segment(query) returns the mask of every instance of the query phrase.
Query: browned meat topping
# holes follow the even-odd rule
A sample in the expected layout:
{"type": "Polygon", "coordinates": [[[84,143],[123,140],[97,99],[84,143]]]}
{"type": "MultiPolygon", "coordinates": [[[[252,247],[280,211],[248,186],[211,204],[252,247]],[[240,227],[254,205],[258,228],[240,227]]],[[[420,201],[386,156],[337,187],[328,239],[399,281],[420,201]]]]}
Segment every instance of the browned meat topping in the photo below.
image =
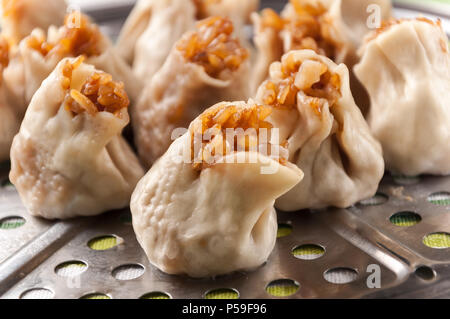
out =
{"type": "Polygon", "coordinates": [[[248,51],[240,45],[239,40],[232,35],[234,29],[231,21],[226,18],[216,17],[212,17],[201,21],[197,24],[195,32],[189,34],[181,39],[177,44],[177,48],[183,55],[187,61],[200,65],[204,68],[206,73],[212,77],[217,78],[226,70],[232,71],[237,70],[248,57],[248,51]]]}
{"type": "Polygon", "coordinates": [[[80,55],[83,55],[87,57],[100,55],[102,53],[100,46],[102,36],[98,26],[92,23],[88,17],[77,12],[75,12],[66,16],[64,25],[60,31],[61,35],[55,43],[49,43],[45,37],[39,37],[35,35],[29,37],[27,41],[29,47],[39,52],[44,56],[55,54],[61,57],[67,57],[71,56],[76,57],[80,55]]]}
{"type": "MultiPolygon", "coordinates": [[[[109,112],[119,117],[122,109],[128,107],[130,102],[128,97],[124,89],[124,84],[121,82],[114,82],[110,74],[96,72],[89,77],[82,86],[80,91],[73,89],[69,91],[65,99],[65,107],[75,115],[87,112],[88,114],[93,116],[99,112],[109,112]]],[[[63,87],[68,90],[69,88],[73,70],[77,68],[81,63],[83,59],[78,59],[75,63],[71,64],[69,61],[62,72],[65,77],[63,84],[63,87]]]]}
{"type": "Polygon", "coordinates": [[[294,55],[290,55],[282,62],[281,69],[281,79],[276,81],[271,80],[266,81],[263,102],[268,105],[278,108],[288,108],[297,107],[298,92],[303,92],[305,99],[316,112],[317,114],[321,114],[321,109],[325,102],[328,102],[330,107],[334,105],[341,96],[340,89],[341,88],[340,77],[336,74],[331,72],[325,64],[319,61],[309,60],[303,62],[295,61],[294,55]]]}
{"type": "MultiPolygon", "coordinates": [[[[258,150],[258,144],[265,143],[269,141],[260,141],[260,129],[267,129],[269,134],[273,126],[265,120],[272,113],[272,108],[267,106],[256,105],[245,107],[239,105],[229,104],[221,104],[206,111],[194,122],[191,128],[192,146],[191,150],[193,165],[196,170],[201,170],[214,164],[214,156],[225,156],[236,150],[245,151],[258,150]],[[242,129],[241,133],[253,128],[255,134],[243,135],[236,134],[232,136],[234,145],[230,145],[230,141],[227,141],[227,129],[232,129],[235,134],[237,129],[242,129]],[[195,147],[198,142],[201,142],[201,147],[195,147]]],[[[283,164],[287,163],[287,156],[285,157],[280,157],[279,162],[283,164]]]]}

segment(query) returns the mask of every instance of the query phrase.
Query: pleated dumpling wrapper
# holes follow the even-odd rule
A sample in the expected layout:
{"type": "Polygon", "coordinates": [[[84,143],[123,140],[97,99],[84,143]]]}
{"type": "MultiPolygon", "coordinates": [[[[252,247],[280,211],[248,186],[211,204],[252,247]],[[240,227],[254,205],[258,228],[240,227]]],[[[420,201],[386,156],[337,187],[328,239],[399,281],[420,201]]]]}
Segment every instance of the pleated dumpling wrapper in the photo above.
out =
{"type": "Polygon", "coordinates": [[[173,140],[172,136],[176,129],[187,128],[192,121],[205,110],[205,106],[210,106],[222,101],[230,101],[247,99],[249,95],[248,86],[250,72],[249,67],[248,51],[240,45],[239,41],[233,34],[233,25],[229,19],[217,17],[212,17],[199,22],[195,31],[188,32],[178,41],[162,68],[144,89],[141,97],[136,107],[132,108],[132,123],[135,135],[135,140],[142,160],[148,167],[166,152],[173,140]]]}
{"type": "Polygon", "coordinates": [[[245,38],[243,27],[250,18],[250,14],[258,8],[259,0],[173,0],[139,0],[124,26],[118,39],[116,47],[121,56],[131,64],[136,75],[143,81],[149,81],[161,67],[169,54],[173,46],[185,32],[193,29],[197,20],[219,15],[230,18],[234,24],[241,40],[245,38]]]}
{"type": "Polygon", "coordinates": [[[19,110],[15,108],[14,104],[10,103],[8,91],[4,83],[3,77],[3,72],[9,63],[10,47],[6,38],[2,35],[0,35],[0,163],[9,159],[10,148],[13,139],[19,129],[20,123],[23,116],[19,110]]]}
{"type": "Polygon", "coordinates": [[[380,181],[384,174],[384,164],[380,144],[372,137],[369,128],[355,102],[350,91],[348,69],[344,64],[336,65],[333,61],[310,50],[292,51],[282,57],[282,61],[273,63],[270,70],[270,79],[263,83],[258,91],[257,102],[269,105],[275,108],[268,121],[280,129],[280,140],[288,140],[289,160],[300,168],[305,174],[304,180],[290,191],[277,200],[276,207],[284,211],[294,211],[302,209],[319,209],[329,206],[348,207],[363,199],[373,196],[376,192],[380,181]]]}
{"type": "Polygon", "coordinates": [[[448,47],[448,39],[439,22],[435,22],[422,18],[414,20],[399,20],[386,23],[382,28],[367,38],[367,42],[361,51],[362,57],[361,62],[355,66],[354,71],[369,93],[372,105],[367,119],[373,134],[382,144],[387,168],[395,173],[413,176],[420,174],[430,174],[445,175],[450,174],[450,55],[448,47]]]}
{"type": "Polygon", "coordinates": [[[254,13],[252,17],[255,27],[255,34],[254,41],[259,52],[258,58],[255,67],[255,74],[254,79],[256,87],[267,78],[270,64],[281,59],[282,55],[292,50],[309,49],[328,57],[337,63],[355,64],[358,58],[357,51],[362,42],[363,36],[378,26],[378,20],[391,18],[391,0],[290,0],[282,12],[280,17],[273,9],[265,9],[259,14],[254,13]]]}
{"type": "Polygon", "coordinates": [[[17,43],[27,36],[36,28],[46,29],[52,25],[59,26],[63,24],[67,9],[67,5],[65,0],[47,0],[43,1],[37,0],[1,0],[1,25],[2,31],[12,43],[17,43]]]}
{"type": "Polygon", "coordinates": [[[128,205],[135,186],[144,173],[134,153],[121,135],[122,130],[130,122],[127,109],[129,102],[122,83],[113,81],[110,75],[97,70],[93,66],[82,63],[82,58],[66,58],[61,61],[35,94],[27,111],[19,132],[14,139],[11,151],[11,165],[10,180],[16,187],[26,208],[33,215],[51,219],[63,219],[78,216],[91,216],[110,210],[123,208],[128,205]]]}
{"type": "Polygon", "coordinates": [[[59,28],[51,26],[46,34],[42,29],[36,29],[27,37],[20,42],[18,54],[12,60],[5,73],[15,73],[19,71],[23,73],[22,77],[14,76],[7,76],[6,80],[8,86],[16,89],[17,100],[23,100],[27,107],[35,92],[63,58],[68,57],[77,57],[83,54],[86,58],[86,62],[93,65],[100,70],[107,72],[112,75],[114,79],[125,83],[126,90],[132,103],[136,102],[142,87],[141,82],[137,80],[128,64],[116,53],[110,41],[88,17],[78,12],[74,12],[67,15],[63,26],[59,28]]]}
{"type": "Polygon", "coordinates": [[[265,120],[272,109],[249,102],[222,102],[210,108],[193,121],[188,132],[176,140],[139,183],[132,196],[131,205],[134,229],[138,240],[152,264],[168,274],[186,274],[192,277],[209,277],[241,270],[253,269],[263,264],[273,250],[277,233],[277,220],[273,205],[276,199],[301,181],[303,174],[297,167],[286,161],[287,150],[281,145],[271,145],[269,150],[267,139],[271,132],[271,127],[265,120]],[[239,128],[254,134],[239,134],[239,128]]]}

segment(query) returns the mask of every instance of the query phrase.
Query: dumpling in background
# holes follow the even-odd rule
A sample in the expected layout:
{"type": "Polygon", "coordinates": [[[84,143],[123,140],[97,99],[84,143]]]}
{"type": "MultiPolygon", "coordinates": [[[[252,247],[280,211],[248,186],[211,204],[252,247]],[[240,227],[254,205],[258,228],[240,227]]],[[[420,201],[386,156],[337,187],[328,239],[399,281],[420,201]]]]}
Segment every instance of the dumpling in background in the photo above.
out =
{"type": "Polygon", "coordinates": [[[21,110],[15,107],[15,106],[11,101],[9,92],[4,82],[4,69],[8,66],[10,57],[10,46],[6,38],[2,35],[0,35],[0,163],[9,159],[9,156],[11,144],[14,137],[18,131],[23,115],[21,110]]]}
{"type": "Polygon", "coordinates": [[[83,55],[88,58],[86,62],[92,64],[97,68],[113,75],[115,79],[123,81],[132,102],[136,101],[141,90],[141,82],[134,76],[130,67],[116,53],[109,39],[101,33],[99,27],[90,21],[88,17],[77,12],[67,15],[64,26],[58,28],[51,26],[46,34],[42,29],[36,29],[27,37],[20,42],[18,54],[13,57],[9,67],[4,71],[13,73],[22,72],[23,76],[6,76],[6,85],[11,88],[15,88],[17,100],[22,100],[26,107],[44,79],[50,74],[61,60],[66,57],[76,57],[83,55]]]}
{"type": "Polygon", "coordinates": [[[116,46],[118,51],[133,67],[134,72],[142,80],[149,81],[162,66],[173,46],[186,31],[193,29],[197,20],[219,15],[224,17],[228,17],[232,20],[241,39],[245,38],[242,28],[249,19],[251,13],[258,9],[259,0],[183,0],[139,0],[123,27],[116,46]]]}
{"type": "Polygon", "coordinates": [[[310,50],[292,51],[282,57],[282,62],[273,63],[270,70],[270,79],[263,83],[258,91],[257,101],[276,108],[267,121],[280,129],[280,140],[288,140],[289,160],[300,168],[305,174],[304,180],[290,191],[277,200],[276,207],[284,211],[294,211],[302,209],[316,209],[332,206],[345,208],[374,195],[384,174],[384,164],[380,145],[370,134],[369,128],[355,102],[350,91],[348,69],[344,64],[336,65],[333,61],[310,50]]]}
{"type": "MultiPolygon", "coordinates": [[[[260,128],[271,128],[265,119],[270,113],[270,108],[250,103],[239,102],[227,103],[223,102],[212,107],[191,123],[189,131],[173,143],[169,149],[138,184],[132,196],[131,207],[134,229],[138,240],[152,264],[168,274],[186,274],[192,277],[206,277],[226,274],[234,271],[252,269],[261,265],[267,260],[275,245],[277,230],[276,214],[273,206],[275,199],[301,181],[303,175],[301,171],[281,156],[274,159],[257,150],[267,141],[259,136],[260,128]],[[241,149],[236,144],[232,150],[227,142],[226,129],[240,129],[254,129],[254,139],[237,139],[241,149]],[[265,168],[271,166],[271,174],[262,174],[265,168]],[[211,133],[211,139],[204,138],[211,133]]],[[[279,144],[273,146],[282,148],[279,144]]]]}
{"type": "Polygon", "coordinates": [[[45,30],[52,25],[59,26],[63,24],[67,9],[66,1],[62,0],[47,0],[43,1],[35,0],[1,0],[1,25],[2,31],[10,41],[17,43],[27,36],[36,28],[40,28],[45,30]]]}
{"type": "Polygon", "coordinates": [[[378,5],[381,20],[391,18],[391,0],[290,0],[280,16],[271,9],[264,9],[260,15],[254,13],[253,18],[256,31],[254,41],[259,51],[258,59],[256,63],[254,80],[256,87],[267,78],[270,64],[279,60],[283,54],[293,50],[309,49],[326,56],[337,63],[345,63],[351,66],[358,61],[356,52],[361,43],[364,36],[370,31],[368,22],[372,22],[370,19],[371,11],[367,8],[372,5],[378,5]]]}
{"type": "Polygon", "coordinates": [[[132,108],[132,123],[135,135],[135,139],[141,159],[147,166],[151,166],[157,159],[165,153],[173,141],[172,134],[176,128],[187,128],[192,120],[205,110],[205,106],[212,105],[221,101],[227,101],[247,99],[249,95],[249,67],[248,52],[233,35],[233,25],[229,19],[217,17],[213,17],[198,22],[196,31],[188,32],[177,43],[163,66],[149,84],[144,89],[141,97],[136,106],[132,108]]]}
{"type": "Polygon", "coordinates": [[[162,66],[174,44],[183,34],[194,26],[196,10],[194,5],[191,0],[140,0],[137,4],[124,26],[122,30],[116,45],[117,50],[132,66],[134,72],[142,81],[146,82],[150,81],[152,77],[162,66]]]}
{"type": "Polygon", "coordinates": [[[27,111],[19,133],[15,136],[11,150],[11,166],[10,179],[18,191],[25,206],[32,215],[39,216],[50,219],[63,219],[78,216],[87,216],[99,214],[106,211],[126,207],[136,184],[144,173],[135,155],[121,135],[122,129],[130,122],[127,109],[129,102],[122,83],[114,82],[110,75],[97,70],[92,66],[82,63],[82,58],[76,59],[63,59],[35,94],[27,111]]]}
{"type": "Polygon", "coordinates": [[[0,90],[0,163],[9,160],[10,149],[13,139],[15,135],[19,130],[20,122],[18,115],[11,109],[6,100],[4,90],[2,87],[0,90]]]}
{"type": "Polygon", "coordinates": [[[448,39],[439,22],[419,18],[415,20],[398,20],[389,22],[367,38],[367,42],[361,51],[362,58],[360,63],[355,66],[355,73],[370,94],[371,106],[368,118],[369,125],[374,135],[382,143],[387,169],[406,175],[431,174],[450,174],[450,55],[448,47],[448,39]]]}
{"type": "Polygon", "coordinates": [[[248,0],[244,1],[240,0],[193,0],[194,4],[196,5],[197,19],[202,19],[213,16],[218,16],[227,17],[232,20],[233,23],[238,31],[239,36],[243,35],[243,28],[246,23],[250,21],[251,14],[258,10],[260,4],[260,0],[248,0]]]}

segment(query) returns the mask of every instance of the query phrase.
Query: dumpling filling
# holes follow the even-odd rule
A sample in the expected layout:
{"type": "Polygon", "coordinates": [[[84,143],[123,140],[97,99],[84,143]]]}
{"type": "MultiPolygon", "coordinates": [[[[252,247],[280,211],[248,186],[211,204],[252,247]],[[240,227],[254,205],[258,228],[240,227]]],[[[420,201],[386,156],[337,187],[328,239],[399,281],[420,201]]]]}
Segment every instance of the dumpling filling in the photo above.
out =
{"type": "Polygon", "coordinates": [[[100,46],[102,42],[102,36],[98,26],[92,23],[88,17],[75,12],[66,16],[64,25],[62,28],[58,37],[55,41],[49,40],[42,34],[32,34],[27,40],[27,45],[31,48],[41,53],[45,57],[55,54],[61,57],[65,57],[72,56],[76,57],[82,55],[88,57],[101,55],[102,51],[100,46]]]}
{"type": "Polygon", "coordinates": [[[0,35],[0,72],[4,72],[3,71],[9,64],[9,51],[10,47],[8,42],[4,36],[2,35],[0,35]]]}
{"type": "Polygon", "coordinates": [[[74,115],[86,112],[90,115],[94,115],[99,112],[109,112],[119,117],[122,109],[128,107],[130,103],[129,99],[124,89],[124,84],[121,82],[116,82],[112,80],[112,76],[108,74],[96,72],[89,77],[83,85],[80,91],[73,89],[67,94],[64,103],[67,110],[71,111],[74,115]]]}
{"type": "MultiPolygon", "coordinates": [[[[257,105],[255,104],[244,108],[240,105],[226,104],[220,104],[216,107],[213,107],[204,112],[191,126],[191,151],[194,168],[198,170],[209,167],[215,163],[215,159],[223,157],[235,151],[243,151],[247,152],[260,150],[262,146],[267,146],[270,139],[270,135],[273,125],[266,121],[272,112],[272,108],[267,106],[257,105]],[[237,134],[237,128],[243,132],[252,129],[251,134],[237,134]],[[261,129],[266,129],[267,133],[262,139],[260,135],[261,129]],[[231,140],[229,135],[232,131],[231,140]]],[[[288,154],[285,143],[280,146],[280,153],[277,161],[284,165],[287,163],[288,154]]]]}
{"type": "Polygon", "coordinates": [[[219,78],[226,71],[234,71],[238,69],[244,61],[248,58],[249,54],[247,50],[241,46],[239,40],[232,35],[234,30],[232,22],[228,18],[212,17],[197,23],[197,31],[186,36],[178,42],[177,49],[182,52],[184,58],[188,61],[202,66],[207,74],[214,78],[219,78]]]}
{"type": "Polygon", "coordinates": [[[285,60],[281,66],[281,74],[278,74],[282,80],[276,83],[270,80],[265,83],[265,88],[262,102],[276,108],[293,108],[297,107],[297,99],[301,98],[314,109],[317,114],[321,114],[323,105],[326,103],[331,107],[336,103],[341,96],[340,90],[341,86],[339,75],[331,72],[325,64],[319,61],[309,60],[303,62],[294,60],[294,56],[292,55],[285,60]]]}
{"type": "Polygon", "coordinates": [[[263,27],[272,28],[281,33],[286,31],[289,35],[287,39],[288,43],[285,43],[286,49],[291,50],[309,49],[314,51],[319,54],[324,55],[334,60],[336,57],[339,44],[334,41],[330,33],[329,28],[330,24],[326,15],[328,11],[323,4],[317,1],[313,2],[306,0],[289,0],[293,9],[284,17],[280,17],[276,12],[271,9],[266,9],[262,11],[262,23],[263,27]]]}

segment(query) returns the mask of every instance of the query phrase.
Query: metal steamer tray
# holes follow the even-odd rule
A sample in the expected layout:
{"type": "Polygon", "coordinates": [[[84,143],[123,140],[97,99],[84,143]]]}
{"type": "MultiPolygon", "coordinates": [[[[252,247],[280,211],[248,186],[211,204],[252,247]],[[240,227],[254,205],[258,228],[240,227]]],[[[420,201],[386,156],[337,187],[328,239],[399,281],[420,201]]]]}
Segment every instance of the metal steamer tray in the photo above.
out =
{"type": "MultiPolygon", "coordinates": [[[[0,297],[5,298],[85,298],[89,299],[134,298],[158,299],[173,298],[395,298],[403,297],[424,298],[450,298],[450,177],[407,177],[386,175],[376,196],[347,209],[333,209],[292,213],[279,212],[279,229],[276,247],[267,262],[253,272],[240,272],[212,279],[193,279],[181,276],[166,275],[150,264],[135,238],[128,209],[112,212],[96,217],[52,222],[30,216],[22,204],[16,191],[7,178],[9,167],[5,163],[0,169],[0,297]]],[[[107,16],[99,14],[100,7],[83,7],[101,23],[104,30],[112,37],[116,36],[125,16],[130,10],[132,1],[117,1],[120,11],[110,6],[107,16]]],[[[398,16],[418,15],[417,11],[403,5],[396,12],[398,16]]],[[[441,15],[444,27],[449,26],[449,19],[441,15]]],[[[278,9],[283,5],[283,1],[272,1],[278,9]]],[[[272,2],[263,1],[265,7],[272,2]]]]}

